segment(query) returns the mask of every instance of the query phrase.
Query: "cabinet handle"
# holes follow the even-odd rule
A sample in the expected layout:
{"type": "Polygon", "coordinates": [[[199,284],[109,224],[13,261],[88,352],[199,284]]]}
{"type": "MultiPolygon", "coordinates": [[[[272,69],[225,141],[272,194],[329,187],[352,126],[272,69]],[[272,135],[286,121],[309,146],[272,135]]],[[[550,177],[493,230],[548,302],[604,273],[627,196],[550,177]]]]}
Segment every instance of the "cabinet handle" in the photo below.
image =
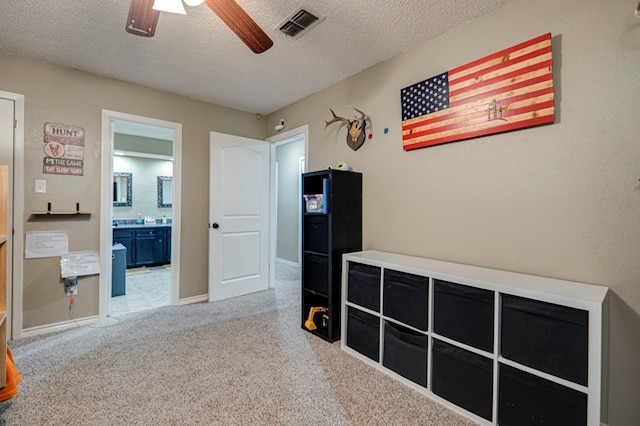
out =
{"type": "Polygon", "coordinates": [[[212,226],[213,229],[217,229],[219,228],[219,224],[217,223],[213,223],[212,226]]]}

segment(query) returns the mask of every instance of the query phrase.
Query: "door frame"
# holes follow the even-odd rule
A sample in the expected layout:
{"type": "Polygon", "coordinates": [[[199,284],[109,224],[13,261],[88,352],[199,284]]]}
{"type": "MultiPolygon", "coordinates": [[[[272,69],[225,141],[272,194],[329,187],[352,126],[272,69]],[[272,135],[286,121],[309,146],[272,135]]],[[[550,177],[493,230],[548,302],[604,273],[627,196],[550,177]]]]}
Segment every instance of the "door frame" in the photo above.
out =
{"type": "MultiPolygon", "coordinates": [[[[270,183],[271,187],[270,208],[270,262],[272,266],[270,270],[270,286],[272,289],[275,285],[275,267],[277,243],[277,201],[276,197],[277,191],[276,160],[276,147],[285,143],[289,143],[288,139],[293,139],[298,136],[304,138],[305,145],[304,149],[305,165],[305,171],[308,164],[309,164],[308,157],[309,132],[308,125],[304,125],[282,133],[273,136],[266,139],[266,141],[271,143],[271,164],[270,183]]],[[[299,229],[299,240],[302,234],[299,229]]]]}
{"type": "Polygon", "coordinates": [[[113,218],[112,207],[113,188],[112,184],[114,143],[112,136],[112,120],[121,120],[168,128],[174,130],[173,151],[173,180],[174,186],[172,214],[171,268],[171,292],[170,305],[179,305],[180,250],[181,210],[181,186],[182,175],[181,171],[182,143],[182,124],[148,117],[102,109],[102,137],[101,192],[100,251],[100,262],[101,266],[98,316],[100,321],[106,318],[110,313],[110,308],[112,269],[112,261],[111,250],[113,238],[112,231],[112,224],[113,218]]]}
{"type": "Polygon", "coordinates": [[[12,234],[9,240],[11,250],[9,252],[10,258],[7,264],[7,273],[11,280],[7,288],[7,340],[22,338],[23,314],[23,263],[24,243],[23,239],[24,231],[24,159],[25,95],[10,92],[0,91],[0,97],[14,102],[14,118],[17,124],[14,128],[13,139],[13,154],[12,175],[9,180],[13,182],[9,189],[10,196],[9,207],[12,216],[9,230],[12,226],[12,234]]]}

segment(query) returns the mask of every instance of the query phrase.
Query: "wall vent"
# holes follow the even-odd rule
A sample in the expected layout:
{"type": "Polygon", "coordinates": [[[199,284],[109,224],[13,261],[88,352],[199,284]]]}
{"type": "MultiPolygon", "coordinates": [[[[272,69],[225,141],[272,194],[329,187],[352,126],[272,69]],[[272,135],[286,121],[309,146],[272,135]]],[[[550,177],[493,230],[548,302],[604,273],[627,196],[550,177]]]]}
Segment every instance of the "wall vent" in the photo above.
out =
{"type": "Polygon", "coordinates": [[[291,14],[277,26],[278,30],[285,34],[286,36],[294,39],[298,39],[312,28],[322,21],[325,18],[321,16],[307,7],[302,7],[291,14]]]}

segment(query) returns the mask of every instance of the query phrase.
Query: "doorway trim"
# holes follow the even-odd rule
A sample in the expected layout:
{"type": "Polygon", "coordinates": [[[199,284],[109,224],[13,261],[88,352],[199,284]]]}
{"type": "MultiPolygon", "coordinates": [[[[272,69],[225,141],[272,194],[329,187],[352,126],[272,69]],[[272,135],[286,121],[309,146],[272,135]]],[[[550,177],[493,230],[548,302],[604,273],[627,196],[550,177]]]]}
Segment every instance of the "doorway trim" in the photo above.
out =
{"type": "Polygon", "coordinates": [[[109,305],[112,273],[111,269],[112,261],[111,253],[112,241],[112,196],[113,156],[114,148],[112,120],[121,120],[168,128],[174,130],[173,152],[174,168],[173,172],[174,192],[173,196],[171,258],[171,277],[172,283],[170,305],[179,305],[180,250],[181,210],[181,183],[182,124],[158,119],[102,109],[102,164],[101,189],[100,262],[102,266],[102,272],[100,276],[99,305],[98,315],[100,320],[104,320],[109,314],[109,305]]]}
{"type": "Polygon", "coordinates": [[[12,210],[12,235],[10,243],[12,248],[11,252],[12,262],[7,265],[11,278],[11,284],[7,289],[8,312],[7,319],[8,340],[22,338],[23,312],[23,262],[24,244],[23,240],[24,230],[24,161],[25,95],[10,92],[0,91],[0,97],[14,101],[14,118],[16,122],[13,135],[13,154],[12,175],[11,179],[13,183],[10,192],[14,199],[9,201],[12,210]]]}
{"type": "MultiPolygon", "coordinates": [[[[270,183],[271,187],[270,208],[271,221],[270,226],[270,265],[272,266],[270,270],[270,286],[272,289],[275,285],[275,266],[277,246],[277,201],[276,197],[277,191],[276,164],[276,147],[280,145],[296,141],[303,137],[305,144],[304,150],[305,162],[305,169],[308,162],[308,154],[309,132],[308,125],[304,125],[282,133],[272,136],[265,140],[271,143],[271,164],[270,183]]],[[[301,233],[298,229],[299,237],[300,238],[301,233]]]]}

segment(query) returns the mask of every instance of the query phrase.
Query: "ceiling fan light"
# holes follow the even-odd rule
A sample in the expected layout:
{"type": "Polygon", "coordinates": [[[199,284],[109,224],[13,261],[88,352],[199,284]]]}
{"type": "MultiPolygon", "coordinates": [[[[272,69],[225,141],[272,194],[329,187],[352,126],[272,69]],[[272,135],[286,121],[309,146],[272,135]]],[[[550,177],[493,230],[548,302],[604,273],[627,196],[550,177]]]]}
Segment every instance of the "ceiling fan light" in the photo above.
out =
{"type": "Polygon", "coordinates": [[[184,3],[191,7],[199,6],[200,5],[204,3],[204,0],[184,0],[184,3]]]}
{"type": "Polygon", "coordinates": [[[186,10],[185,10],[181,0],[155,0],[152,9],[164,12],[176,13],[177,14],[186,14],[186,10]]]}

